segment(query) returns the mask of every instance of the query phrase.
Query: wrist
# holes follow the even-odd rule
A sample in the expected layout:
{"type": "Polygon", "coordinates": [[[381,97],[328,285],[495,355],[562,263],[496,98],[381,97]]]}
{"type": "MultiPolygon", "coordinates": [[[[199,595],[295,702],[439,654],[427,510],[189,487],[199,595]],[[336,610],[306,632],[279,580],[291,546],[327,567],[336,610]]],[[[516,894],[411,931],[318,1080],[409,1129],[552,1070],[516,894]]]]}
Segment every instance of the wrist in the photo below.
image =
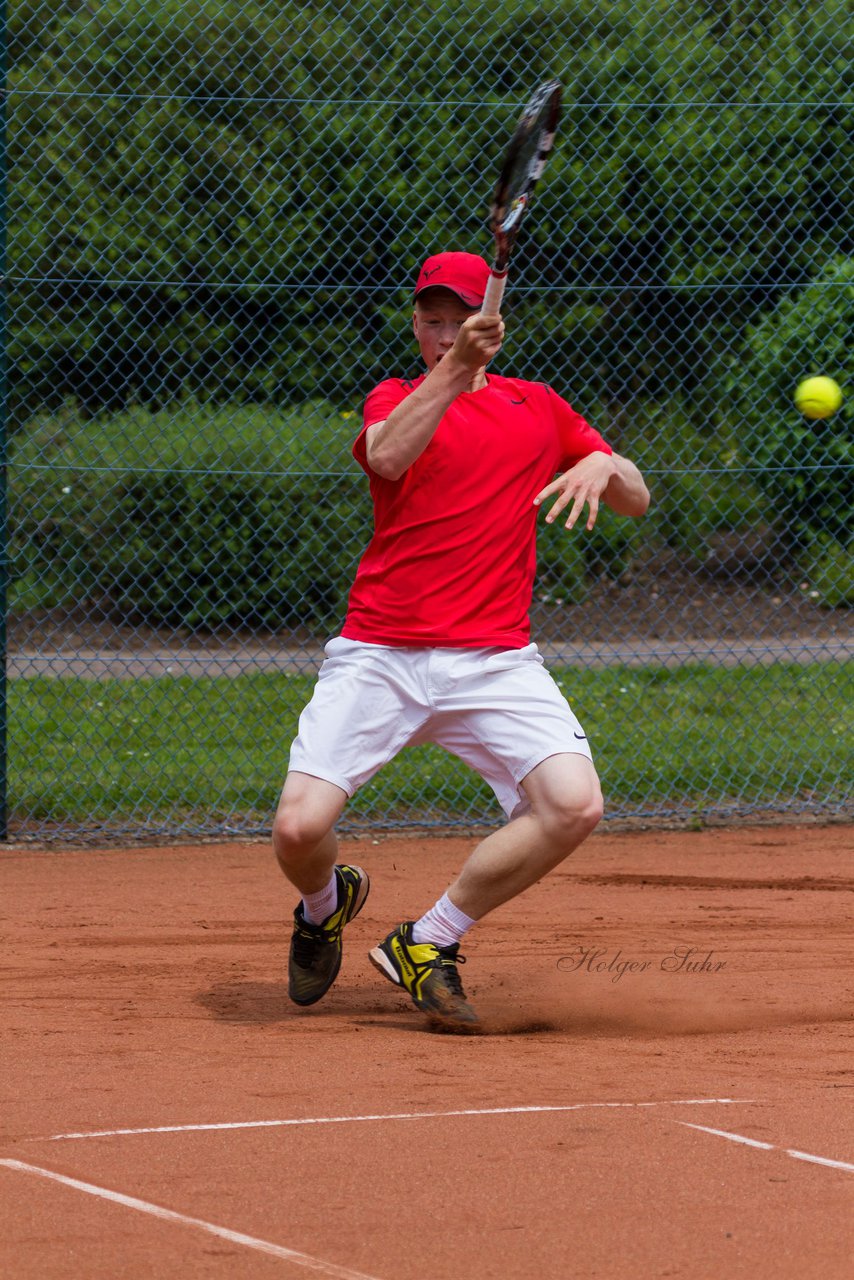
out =
{"type": "Polygon", "coordinates": [[[444,356],[434,368],[434,373],[438,371],[450,382],[458,382],[467,383],[476,374],[477,370],[473,368],[451,350],[444,356]]]}

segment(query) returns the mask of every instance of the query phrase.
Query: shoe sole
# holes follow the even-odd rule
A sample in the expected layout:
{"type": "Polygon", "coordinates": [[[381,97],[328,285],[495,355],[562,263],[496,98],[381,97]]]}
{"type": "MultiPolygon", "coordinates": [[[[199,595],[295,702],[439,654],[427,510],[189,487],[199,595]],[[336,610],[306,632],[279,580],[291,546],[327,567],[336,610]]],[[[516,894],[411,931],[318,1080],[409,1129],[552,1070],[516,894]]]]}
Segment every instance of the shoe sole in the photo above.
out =
{"type": "MultiPolygon", "coordinates": [[[[357,871],[360,877],[360,886],[355,901],[354,909],[345,922],[341,930],[358,915],[364,905],[370,890],[370,880],[367,874],[360,868],[353,866],[353,870],[357,871]]],[[[290,1001],[300,1007],[308,1007],[318,1002],[326,995],[334,983],[340,971],[343,955],[343,946],[338,955],[338,962],[327,984],[322,991],[308,999],[298,999],[293,995],[289,993],[290,1001]]]]}
{"type": "MultiPolygon", "coordinates": [[[[411,993],[407,993],[415,1006],[428,1017],[431,1030],[440,1033],[478,1035],[483,1033],[483,1028],[481,1023],[444,1016],[414,998],[411,993]]],[[[395,985],[406,991],[393,965],[379,945],[369,952],[369,960],[378,971],[395,985]]]]}
{"type": "Polygon", "coordinates": [[[380,947],[378,946],[369,951],[369,959],[374,966],[386,977],[396,985],[403,986],[394,967],[380,947]]]}

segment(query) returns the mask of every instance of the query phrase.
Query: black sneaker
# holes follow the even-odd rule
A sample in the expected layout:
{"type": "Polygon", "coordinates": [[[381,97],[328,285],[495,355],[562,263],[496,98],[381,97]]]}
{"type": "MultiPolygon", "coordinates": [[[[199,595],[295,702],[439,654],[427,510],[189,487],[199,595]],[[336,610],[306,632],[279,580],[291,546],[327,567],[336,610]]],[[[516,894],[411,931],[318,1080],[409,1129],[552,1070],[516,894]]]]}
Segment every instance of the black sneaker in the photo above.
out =
{"type": "Polygon", "coordinates": [[[361,868],[338,864],[335,869],[338,891],[338,902],[335,910],[318,926],[305,919],[301,901],[294,912],[294,924],[289,957],[289,997],[295,1003],[302,1006],[311,1005],[321,999],[333,984],[340,970],[342,955],[342,934],[344,926],[358,914],[367,898],[370,886],[369,877],[361,868]]]}
{"type": "Polygon", "coordinates": [[[482,1028],[478,1017],[466,1000],[456,965],[466,962],[459,954],[459,945],[440,947],[432,943],[416,944],[412,938],[412,922],[405,922],[368,954],[373,965],[390,980],[406,989],[417,1008],[428,1014],[435,1030],[474,1034],[482,1028]]]}

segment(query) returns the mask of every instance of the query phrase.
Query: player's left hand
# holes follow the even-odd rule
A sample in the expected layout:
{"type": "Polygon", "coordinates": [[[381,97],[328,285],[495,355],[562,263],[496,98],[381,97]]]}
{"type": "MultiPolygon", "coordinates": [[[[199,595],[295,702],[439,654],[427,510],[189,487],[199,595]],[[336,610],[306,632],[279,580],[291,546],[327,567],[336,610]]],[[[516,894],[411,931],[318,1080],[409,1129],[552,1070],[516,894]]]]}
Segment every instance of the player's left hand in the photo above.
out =
{"type": "Polygon", "coordinates": [[[595,452],[588,455],[545,487],[534,499],[534,505],[539,506],[550,496],[557,494],[557,499],[546,516],[546,523],[552,523],[568,505],[573,503],[564,527],[571,530],[583,512],[585,504],[588,508],[587,531],[592,530],[596,522],[601,498],[610,481],[617,471],[617,465],[613,456],[600,452],[595,452]]]}

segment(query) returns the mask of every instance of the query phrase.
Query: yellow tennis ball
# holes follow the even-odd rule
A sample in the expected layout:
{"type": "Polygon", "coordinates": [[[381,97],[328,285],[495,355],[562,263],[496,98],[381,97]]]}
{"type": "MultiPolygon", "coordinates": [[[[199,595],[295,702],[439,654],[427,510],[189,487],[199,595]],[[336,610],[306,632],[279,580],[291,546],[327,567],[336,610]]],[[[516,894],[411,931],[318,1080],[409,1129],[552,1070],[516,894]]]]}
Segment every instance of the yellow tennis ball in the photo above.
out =
{"type": "Polygon", "coordinates": [[[830,417],[842,404],[842,392],[838,384],[831,378],[824,376],[814,376],[801,382],[796,390],[794,399],[796,407],[807,418],[816,420],[830,417]]]}

